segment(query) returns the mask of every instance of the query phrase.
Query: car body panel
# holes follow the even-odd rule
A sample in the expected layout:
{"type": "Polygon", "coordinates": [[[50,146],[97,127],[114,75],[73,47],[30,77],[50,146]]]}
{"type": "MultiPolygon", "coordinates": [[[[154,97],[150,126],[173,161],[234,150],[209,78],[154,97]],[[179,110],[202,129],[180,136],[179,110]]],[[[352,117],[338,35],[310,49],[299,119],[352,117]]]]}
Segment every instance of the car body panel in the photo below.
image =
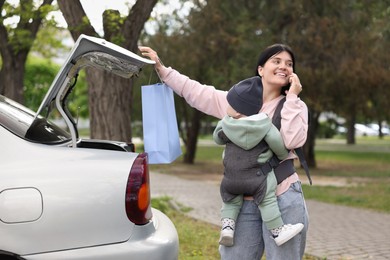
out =
{"type": "Polygon", "coordinates": [[[42,214],[43,210],[43,199],[41,193],[37,189],[29,187],[22,187],[18,188],[14,188],[6,189],[0,192],[0,221],[1,221],[7,224],[14,224],[19,223],[36,221],[42,214]]]}
{"type": "Polygon", "coordinates": [[[137,154],[115,151],[109,151],[94,149],[73,149],[66,147],[55,147],[32,143],[21,139],[0,126],[0,136],[8,136],[2,142],[2,149],[7,153],[1,153],[0,163],[1,167],[1,174],[0,193],[14,189],[34,188],[42,194],[43,211],[40,217],[34,221],[26,223],[12,223],[0,222],[0,233],[8,236],[0,236],[0,244],[3,250],[14,252],[21,254],[73,248],[117,242],[122,242],[128,240],[134,225],[128,220],[124,207],[124,200],[127,181],[131,166],[137,154]],[[59,232],[62,236],[52,236],[59,232]],[[114,213],[108,217],[106,212],[114,213]],[[15,161],[18,161],[18,167],[15,167],[15,161]],[[89,189],[87,183],[94,189],[89,189]],[[19,252],[18,248],[25,248],[19,252]],[[13,241],[18,241],[17,245],[13,241]],[[75,198],[79,199],[75,202],[75,198]]]}
{"type": "Polygon", "coordinates": [[[22,255],[23,259],[34,260],[50,260],[54,259],[59,260],[76,260],[80,259],[85,260],[89,259],[98,260],[105,260],[109,259],[122,260],[134,259],[157,260],[176,260],[178,256],[179,245],[177,237],[177,232],[176,234],[171,231],[176,229],[175,228],[169,218],[161,212],[153,208],[153,220],[148,224],[144,226],[135,226],[133,230],[134,237],[122,243],[109,244],[93,247],[88,247],[71,250],[60,251],[31,255],[22,255]]]}

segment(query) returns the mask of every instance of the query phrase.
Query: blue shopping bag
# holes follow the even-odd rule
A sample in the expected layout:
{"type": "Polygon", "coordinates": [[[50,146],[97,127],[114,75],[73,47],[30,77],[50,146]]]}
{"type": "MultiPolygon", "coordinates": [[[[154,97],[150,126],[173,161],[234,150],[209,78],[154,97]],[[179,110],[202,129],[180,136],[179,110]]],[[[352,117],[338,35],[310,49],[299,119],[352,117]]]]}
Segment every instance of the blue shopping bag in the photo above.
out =
{"type": "Polygon", "coordinates": [[[156,84],[143,86],[141,88],[142,100],[143,134],[145,152],[148,152],[149,164],[160,164],[171,163],[182,154],[181,148],[174,102],[173,90],[161,82],[156,84]]]}

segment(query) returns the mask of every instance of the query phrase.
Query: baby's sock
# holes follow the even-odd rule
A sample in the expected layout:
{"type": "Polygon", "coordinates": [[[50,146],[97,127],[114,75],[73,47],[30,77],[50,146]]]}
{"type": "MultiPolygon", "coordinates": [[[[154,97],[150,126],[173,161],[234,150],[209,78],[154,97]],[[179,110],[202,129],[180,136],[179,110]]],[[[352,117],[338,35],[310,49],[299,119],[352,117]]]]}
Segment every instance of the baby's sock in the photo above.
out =
{"type": "Polygon", "coordinates": [[[222,226],[221,228],[222,230],[229,229],[234,230],[235,228],[235,221],[232,219],[228,218],[224,218],[220,221],[222,222],[222,226]]]}
{"type": "Polygon", "coordinates": [[[274,238],[278,236],[281,231],[283,226],[282,226],[275,228],[270,230],[270,231],[272,234],[274,238]]]}

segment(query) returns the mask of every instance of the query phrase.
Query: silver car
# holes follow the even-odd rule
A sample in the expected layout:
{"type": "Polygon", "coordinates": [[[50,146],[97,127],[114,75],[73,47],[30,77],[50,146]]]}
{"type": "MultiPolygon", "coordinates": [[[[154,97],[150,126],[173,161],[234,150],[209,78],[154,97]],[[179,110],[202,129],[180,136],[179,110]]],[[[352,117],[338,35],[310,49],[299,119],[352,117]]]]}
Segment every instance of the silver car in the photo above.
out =
{"type": "Polygon", "coordinates": [[[0,97],[0,259],[121,259],[166,260],[178,258],[178,237],[176,229],[168,217],[150,206],[150,186],[147,154],[135,152],[133,146],[125,143],[101,140],[87,140],[79,137],[77,125],[65,106],[68,94],[75,85],[71,83],[78,71],[86,66],[104,69],[125,77],[131,77],[139,72],[142,67],[153,62],[102,39],[82,35],[77,41],[50,88],[38,111],[34,112],[4,96],[0,97]],[[54,110],[64,121],[64,127],[57,126],[47,117],[54,110]]]}

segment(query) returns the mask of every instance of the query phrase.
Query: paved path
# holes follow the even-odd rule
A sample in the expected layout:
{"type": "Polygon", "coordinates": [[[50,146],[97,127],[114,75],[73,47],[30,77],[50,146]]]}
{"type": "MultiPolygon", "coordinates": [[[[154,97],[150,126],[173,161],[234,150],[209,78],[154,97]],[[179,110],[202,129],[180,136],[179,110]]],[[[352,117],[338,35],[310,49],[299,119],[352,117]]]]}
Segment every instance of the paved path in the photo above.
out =
{"type": "MultiPolygon", "coordinates": [[[[390,214],[386,214],[324,203],[308,200],[307,205],[309,213],[310,223],[307,242],[306,253],[315,256],[321,257],[327,260],[362,260],[371,259],[375,260],[390,259],[390,214]]],[[[194,208],[187,215],[208,222],[212,224],[219,225],[219,214],[221,205],[219,193],[219,183],[213,182],[190,180],[185,179],[174,176],[151,172],[151,183],[152,197],[167,196],[173,197],[175,201],[189,207],[194,208]]]]}

